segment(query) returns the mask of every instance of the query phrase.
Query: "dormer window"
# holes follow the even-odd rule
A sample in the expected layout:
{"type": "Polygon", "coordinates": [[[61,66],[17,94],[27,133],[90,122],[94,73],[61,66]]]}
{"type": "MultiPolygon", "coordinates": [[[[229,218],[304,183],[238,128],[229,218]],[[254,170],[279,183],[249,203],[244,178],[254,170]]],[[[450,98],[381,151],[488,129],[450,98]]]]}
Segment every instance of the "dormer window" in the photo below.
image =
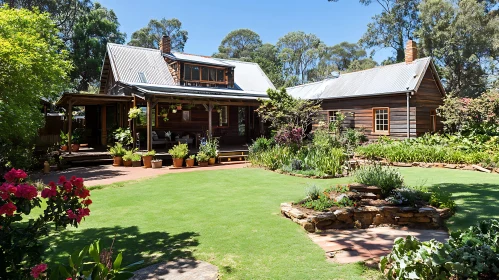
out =
{"type": "Polygon", "coordinates": [[[203,66],[185,63],[184,66],[183,80],[186,82],[191,82],[211,84],[226,84],[225,68],[222,68],[210,66],[203,66]]]}

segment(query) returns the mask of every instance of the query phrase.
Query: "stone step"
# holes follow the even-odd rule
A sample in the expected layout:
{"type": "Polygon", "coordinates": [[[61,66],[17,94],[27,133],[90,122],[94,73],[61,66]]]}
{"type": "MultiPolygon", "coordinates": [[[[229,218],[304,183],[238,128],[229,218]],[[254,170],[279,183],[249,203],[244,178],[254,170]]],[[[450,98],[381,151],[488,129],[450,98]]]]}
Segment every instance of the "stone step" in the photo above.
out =
{"type": "Polygon", "coordinates": [[[350,191],[356,191],[362,193],[371,193],[377,195],[381,195],[381,190],[379,187],[373,186],[368,186],[363,184],[355,183],[349,185],[350,189],[350,191]]]}

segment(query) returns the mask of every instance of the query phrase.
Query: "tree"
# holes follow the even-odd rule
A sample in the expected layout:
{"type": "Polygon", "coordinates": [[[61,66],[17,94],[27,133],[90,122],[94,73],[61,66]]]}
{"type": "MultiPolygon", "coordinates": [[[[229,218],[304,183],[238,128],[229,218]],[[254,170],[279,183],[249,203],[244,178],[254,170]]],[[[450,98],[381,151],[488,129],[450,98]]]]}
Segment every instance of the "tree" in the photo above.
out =
{"type": "Polygon", "coordinates": [[[293,80],[294,75],[296,83],[306,83],[308,80],[307,73],[316,66],[318,58],[322,48],[326,47],[317,36],[313,34],[306,34],[300,30],[296,32],[291,32],[280,38],[277,43],[277,47],[279,51],[279,57],[283,62],[283,67],[285,80],[288,81],[293,80]]]}
{"type": "Polygon", "coordinates": [[[277,48],[273,44],[266,43],[261,46],[255,50],[252,54],[251,61],[259,64],[259,65],[268,77],[277,88],[285,86],[285,82],[283,76],[283,64],[279,57],[277,48]]]}
{"type": "Polygon", "coordinates": [[[253,31],[249,29],[236,29],[238,30],[231,31],[222,41],[218,49],[219,53],[215,54],[214,57],[225,58],[251,59],[252,55],[256,49],[263,45],[259,35],[253,31]]]}
{"type": "Polygon", "coordinates": [[[101,72],[102,59],[106,53],[106,43],[113,43],[124,44],[126,35],[123,33],[119,32],[119,25],[118,20],[113,10],[109,10],[97,3],[95,3],[90,11],[77,19],[69,46],[70,50],[70,56],[74,63],[75,67],[71,73],[71,78],[78,82],[76,88],[79,91],[88,91],[90,84],[94,84],[99,80],[101,72]]]}
{"type": "Polygon", "coordinates": [[[379,64],[371,58],[365,58],[363,59],[358,59],[351,62],[347,70],[347,72],[352,72],[364,70],[373,68],[377,66],[379,64]]]}
{"type": "Polygon", "coordinates": [[[43,116],[40,110],[40,98],[53,99],[68,86],[68,73],[71,69],[71,64],[68,59],[68,54],[63,48],[63,43],[53,22],[46,13],[32,12],[25,9],[10,9],[6,6],[1,6],[0,12],[0,63],[0,166],[9,165],[19,167],[25,167],[32,158],[32,143],[43,122],[43,116]]]}
{"type": "Polygon", "coordinates": [[[171,38],[171,44],[172,50],[176,50],[181,52],[184,50],[185,44],[188,38],[188,32],[182,29],[182,24],[179,20],[175,18],[166,20],[168,19],[162,18],[164,19],[158,20],[153,19],[148,23],[147,27],[142,28],[132,34],[131,40],[127,45],[149,48],[153,48],[158,49],[161,41],[162,36],[166,35],[171,38]]]}
{"type": "Polygon", "coordinates": [[[493,77],[497,72],[499,45],[494,44],[494,38],[497,38],[499,31],[499,18],[490,14],[487,9],[486,3],[473,0],[461,0],[457,5],[447,0],[426,0],[420,5],[422,25],[417,34],[420,39],[420,46],[425,54],[433,57],[443,78],[445,78],[447,91],[455,93],[460,96],[472,96],[480,94],[485,91],[488,79],[493,77]]]}

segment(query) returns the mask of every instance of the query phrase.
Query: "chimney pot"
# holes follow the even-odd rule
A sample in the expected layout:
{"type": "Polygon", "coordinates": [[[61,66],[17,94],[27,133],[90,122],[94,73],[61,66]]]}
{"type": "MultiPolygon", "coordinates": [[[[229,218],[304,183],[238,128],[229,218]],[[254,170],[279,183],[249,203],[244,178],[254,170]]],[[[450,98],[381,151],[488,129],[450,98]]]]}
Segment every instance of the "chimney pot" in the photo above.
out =
{"type": "Polygon", "coordinates": [[[408,41],[407,42],[405,52],[405,62],[407,63],[411,63],[418,58],[418,54],[416,42],[412,41],[414,40],[410,40],[408,41]]]}
{"type": "Polygon", "coordinates": [[[160,45],[160,49],[161,53],[167,53],[167,54],[171,53],[171,40],[169,36],[165,35],[163,35],[161,39],[160,45]]]}

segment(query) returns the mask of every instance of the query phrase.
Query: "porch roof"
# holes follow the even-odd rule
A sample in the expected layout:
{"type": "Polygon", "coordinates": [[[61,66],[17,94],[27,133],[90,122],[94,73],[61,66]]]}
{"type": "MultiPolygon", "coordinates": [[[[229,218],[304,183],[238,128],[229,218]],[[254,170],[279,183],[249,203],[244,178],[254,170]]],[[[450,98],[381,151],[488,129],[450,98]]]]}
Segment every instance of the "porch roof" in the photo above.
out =
{"type": "Polygon", "coordinates": [[[76,106],[93,105],[97,105],[117,103],[125,102],[125,103],[133,101],[133,96],[104,95],[102,94],[94,94],[72,93],[64,93],[61,97],[56,103],[57,106],[62,106],[72,104],[70,105],[76,106]]]}

